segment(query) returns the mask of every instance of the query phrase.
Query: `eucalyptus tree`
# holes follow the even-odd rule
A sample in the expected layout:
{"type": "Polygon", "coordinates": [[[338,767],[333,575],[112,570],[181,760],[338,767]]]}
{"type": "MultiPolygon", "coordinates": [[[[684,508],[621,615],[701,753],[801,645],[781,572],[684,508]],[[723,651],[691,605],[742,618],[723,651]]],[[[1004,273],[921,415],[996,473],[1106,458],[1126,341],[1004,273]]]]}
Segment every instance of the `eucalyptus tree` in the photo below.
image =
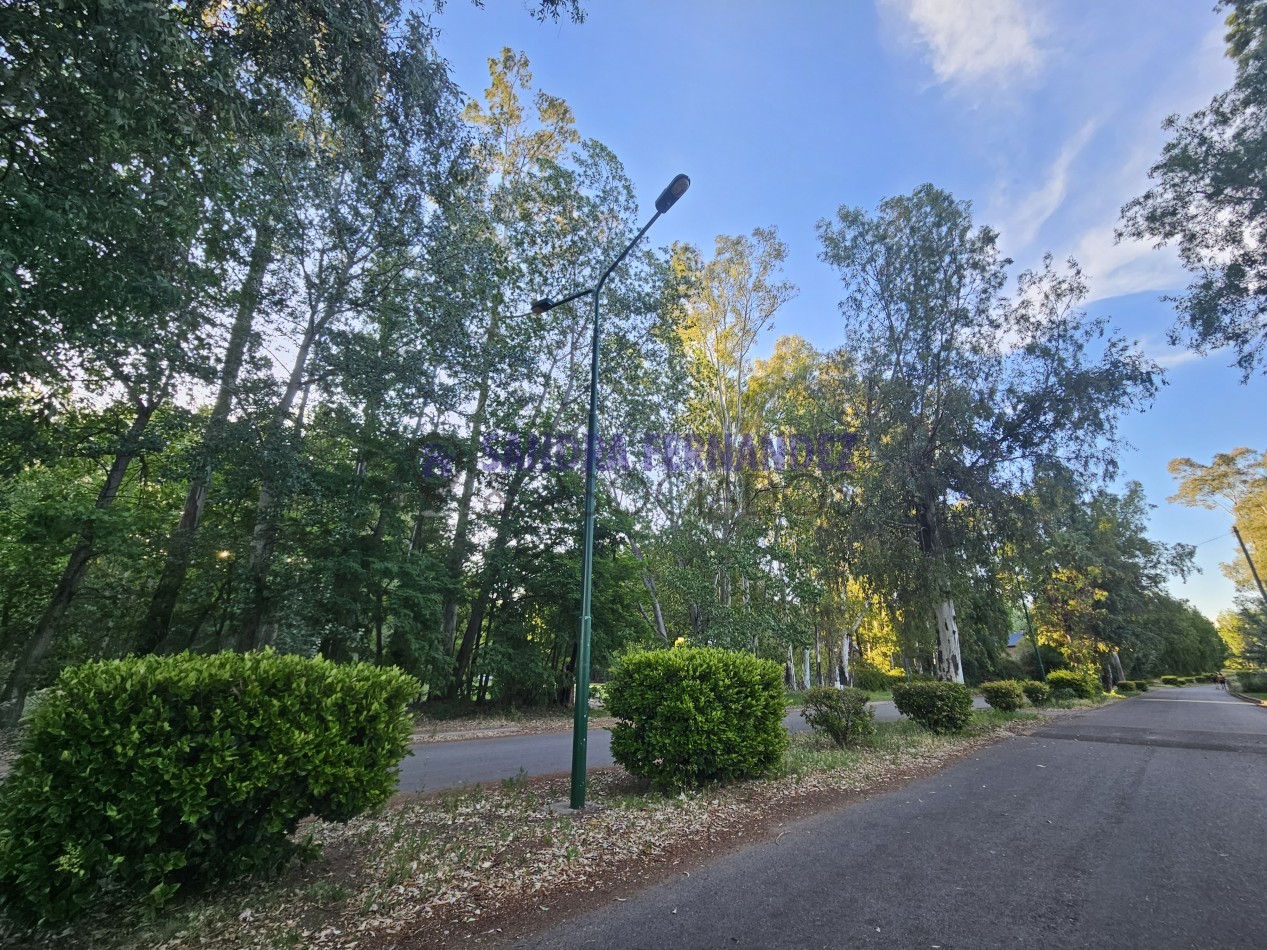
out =
{"type": "MultiPolygon", "coordinates": [[[[302,438],[305,408],[313,386],[312,363],[345,325],[400,303],[385,300],[411,279],[410,263],[424,257],[428,222],[457,185],[463,154],[457,94],[431,44],[431,33],[417,18],[409,18],[402,34],[387,41],[386,67],[367,106],[345,120],[338,110],[323,110],[315,102],[303,118],[301,137],[305,155],[285,171],[293,198],[283,223],[294,244],[288,264],[294,288],[290,313],[293,353],[290,368],[261,430],[260,449],[263,460],[257,517],[245,577],[244,604],[237,632],[239,649],[253,649],[266,641],[263,625],[269,608],[268,578],[276,540],[277,522],[289,494],[296,489],[291,461],[302,438]]],[[[408,318],[422,315],[406,305],[408,318]]]]}
{"type": "MultiPolygon", "coordinates": [[[[517,526],[525,521],[524,505],[557,478],[553,471],[570,454],[569,466],[577,465],[580,441],[566,437],[583,426],[583,395],[588,375],[592,314],[586,303],[565,305],[537,315],[529,312],[533,300],[566,294],[590,285],[633,235],[637,209],[631,186],[615,156],[598,142],[580,139],[568,104],[534,88],[527,58],[508,50],[490,62],[491,81],[482,103],[470,103],[466,118],[482,135],[475,157],[488,185],[477,219],[482,222],[487,269],[477,288],[487,309],[471,313],[467,329],[475,349],[463,375],[469,395],[455,420],[468,445],[455,504],[453,543],[449,559],[450,591],[444,614],[444,639],[452,645],[453,673],[449,694],[457,696],[468,688],[472,662],[486,632],[486,622],[499,594],[517,574],[517,526]],[[464,623],[460,623],[461,581],[470,576],[464,623]]],[[[633,316],[624,301],[642,299],[635,289],[646,259],[639,255],[608,282],[603,318],[605,337],[618,339],[633,316]]],[[[609,371],[604,372],[604,387],[620,387],[609,371]]],[[[576,479],[562,478],[559,485],[577,487],[576,479]]]]}
{"type": "MultiPolygon", "coordinates": [[[[1143,673],[1180,672],[1161,669],[1162,657],[1182,653],[1186,627],[1164,585],[1171,576],[1185,577],[1192,569],[1192,546],[1163,544],[1147,536],[1148,505],[1139,482],[1129,482],[1121,494],[1102,488],[1089,489],[1069,473],[1056,471],[1037,477],[1026,499],[1034,531],[1018,551],[1027,576],[1027,588],[1035,594],[1034,619],[1040,643],[1060,650],[1069,665],[1104,668],[1119,651],[1125,669],[1143,673]]],[[[1125,672],[1115,667],[1107,671],[1116,679],[1126,678],[1125,672]]]]}
{"type": "Polygon", "coordinates": [[[749,236],[718,236],[713,257],[706,261],[697,249],[684,245],[675,248],[673,265],[681,296],[673,319],[687,384],[674,431],[660,448],[664,478],[654,491],[664,528],[665,582],[674,589],[689,613],[683,626],[697,640],[752,649],[790,627],[786,622],[787,594],[779,569],[780,551],[772,534],[771,510],[758,510],[754,502],[761,478],[758,451],[763,432],[751,393],[756,353],[780,308],[794,295],[795,289],[780,276],[787,249],[773,228],[758,228],[749,236]]]}
{"type": "Polygon", "coordinates": [[[1168,500],[1186,505],[1220,509],[1231,516],[1242,549],[1236,559],[1221,567],[1243,592],[1258,591],[1266,603],[1267,594],[1263,594],[1263,552],[1267,550],[1267,452],[1258,452],[1242,446],[1226,453],[1217,453],[1208,465],[1189,458],[1172,459],[1168,468],[1179,483],[1178,491],[1168,500]]]}
{"type": "Polygon", "coordinates": [[[1218,0],[1214,9],[1227,12],[1227,55],[1237,64],[1232,87],[1214,97],[1206,107],[1186,117],[1169,116],[1163,127],[1174,134],[1148,173],[1155,185],[1123,207],[1120,237],[1150,240],[1159,245],[1174,242],[1185,266],[1196,276],[1184,295],[1173,298],[1178,316],[1171,342],[1183,341],[1202,354],[1228,346],[1245,380],[1258,368],[1267,370],[1267,248],[1264,241],[1267,213],[1263,198],[1267,180],[1267,4],[1261,0],[1218,0]]]}
{"type": "Polygon", "coordinates": [[[846,294],[841,304],[847,349],[855,355],[862,389],[858,438],[858,530],[863,544],[863,571],[876,594],[894,595],[907,641],[937,642],[936,663],[940,677],[962,682],[963,672],[955,607],[975,572],[969,555],[986,547],[967,540],[976,531],[1003,532],[1018,525],[1015,504],[1039,467],[1061,467],[1095,477],[1113,473],[1120,414],[1145,404],[1155,391],[1159,370],[1123,339],[1107,333],[1105,319],[1089,319],[1078,309],[1087,289],[1075,263],[1062,271],[1048,257],[1042,269],[1022,274],[1014,300],[1003,298],[1008,261],[999,253],[995,231],[973,225],[970,205],[928,184],[908,195],[884,200],[875,214],[842,206],[834,220],[819,222],[822,259],[839,270],[846,294]]]}

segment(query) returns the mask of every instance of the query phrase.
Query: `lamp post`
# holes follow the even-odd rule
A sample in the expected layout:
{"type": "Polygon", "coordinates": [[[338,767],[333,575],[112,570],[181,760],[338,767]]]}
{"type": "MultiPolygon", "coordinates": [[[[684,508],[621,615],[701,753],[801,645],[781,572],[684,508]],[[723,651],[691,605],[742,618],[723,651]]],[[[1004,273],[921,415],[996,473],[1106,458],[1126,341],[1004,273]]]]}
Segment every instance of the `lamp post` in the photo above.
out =
{"type": "Polygon", "coordinates": [[[576,656],[576,682],[574,700],[574,728],[571,776],[570,807],[577,811],[585,807],[590,673],[591,621],[591,601],[595,512],[600,324],[600,299],[603,286],[611,274],[659,218],[671,208],[690,186],[690,178],[684,174],[678,174],[655,201],[656,213],[606,269],[593,287],[572,294],[558,301],[545,298],[532,303],[532,313],[541,315],[556,307],[589,294],[593,294],[593,318],[589,412],[585,464],[585,487],[580,628],[576,656]]]}

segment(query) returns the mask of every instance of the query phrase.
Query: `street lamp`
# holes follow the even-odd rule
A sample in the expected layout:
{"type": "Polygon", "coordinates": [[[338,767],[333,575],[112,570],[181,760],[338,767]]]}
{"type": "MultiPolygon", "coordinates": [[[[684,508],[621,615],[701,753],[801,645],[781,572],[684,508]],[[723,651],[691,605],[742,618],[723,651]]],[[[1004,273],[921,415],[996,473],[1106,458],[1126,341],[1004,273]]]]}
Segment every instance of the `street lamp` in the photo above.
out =
{"type": "Polygon", "coordinates": [[[532,303],[531,312],[538,315],[586,295],[593,294],[593,319],[589,413],[586,448],[584,518],[580,631],[576,659],[576,684],[574,700],[574,727],[570,803],[571,809],[578,810],[585,807],[590,673],[591,619],[591,601],[595,512],[600,324],[599,320],[601,291],[607,279],[658,219],[671,208],[690,186],[690,178],[684,174],[678,174],[655,200],[656,213],[606,269],[593,287],[572,294],[558,301],[545,298],[532,303]]]}

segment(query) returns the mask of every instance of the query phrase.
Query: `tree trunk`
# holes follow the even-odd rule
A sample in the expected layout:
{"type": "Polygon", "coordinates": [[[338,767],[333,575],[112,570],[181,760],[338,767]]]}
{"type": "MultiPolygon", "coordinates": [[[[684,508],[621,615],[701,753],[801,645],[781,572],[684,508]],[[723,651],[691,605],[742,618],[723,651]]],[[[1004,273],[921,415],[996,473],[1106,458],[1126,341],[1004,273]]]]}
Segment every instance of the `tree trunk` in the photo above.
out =
{"type": "MultiPolygon", "coordinates": [[[[665,625],[657,587],[654,576],[650,570],[644,566],[640,571],[641,577],[644,585],[651,597],[652,614],[653,626],[658,636],[667,644],[671,642],[665,625]]],[[[638,542],[630,537],[630,544],[631,552],[641,564],[646,564],[638,542]]]]}
{"type": "MultiPolygon", "coordinates": [[[[24,649],[17,659],[8,679],[0,703],[9,705],[6,721],[14,726],[20,719],[31,684],[51,649],[60,623],[68,609],[96,552],[96,539],[94,525],[90,522],[83,528],[78,542],[49,601],[24,649]]],[[[124,437],[96,501],[97,510],[108,509],[113,503],[135,452],[135,447],[160,400],[156,399],[148,404],[141,404],[133,421],[124,437]]]]}
{"type": "Polygon", "coordinates": [[[962,684],[964,680],[962,668],[959,634],[955,618],[955,611],[953,600],[947,600],[938,605],[936,610],[938,637],[937,664],[938,679],[962,684]]]}
{"type": "MultiPolygon", "coordinates": [[[[472,413],[472,425],[462,489],[458,504],[453,543],[450,553],[448,571],[451,588],[443,603],[441,641],[446,654],[452,655],[455,648],[459,590],[469,548],[469,521],[478,469],[479,455],[484,429],[487,403],[491,388],[491,367],[486,366],[481,378],[476,404],[472,413]]],[[[498,308],[494,307],[485,338],[485,348],[492,348],[500,324],[497,317],[498,308]]]]}
{"type": "Polygon", "coordinates": [[[803,651],[803,682],[806,690],[812,687],[810,650],[806,648],[803,651]]]}
{"type": "Polygon", "coordinates": [[[257,231],[249,260],[248,270],[239,293],[238,305],[221,371],[217,397],[204,436],[199,470],[189,484],[182,514],[169,539],[163,570],[137,637],[135,649],[139,655],[156,652],[167,636],[180,591],[183,586],[192,555],[194,541],[201,522],[215,465],[214,455],[232,409],[232,399],[261,296],[264,277],[272,258],[272,248],[275,231],[273,225],[266,223],[257,231]]]}
{"type": "Polygon", "coordinates": [[[1115,650],[1111,655],[1111,660],[1114,678],[1114,684],[1124,681],[1126,678],[1120,660],[1119,652],[1115,650]]]}
{"type": "Polygon", "coordinates": [[[489,550],[482,574],[480,586],[470,612],[461,642],[456,654],[453,677],[447,698],[451,700],[458,698],[468,670],[476,641],[481,631],[485,614],[500,571],[500,559],[509,541],[509,526],[517,495],[528,473],[524,470],[513,475],[507,487],[495,537],[489,550]]]}
{"type": "MultiPolygon", "coordinates": [[[[276,539],[277,513],[283,499],[275,497],[272,481],[266,471],[258,500],[256,521],[253,531],[245,583],[246,588],[245,603],[236,640],[236,648],[240,653],[256,649],[264,645],[263,621],[268,608],[267,580],[276,539]]],[[[276,410],[268,438],[280,438],[297,396],[303,391],[305,407],[308,390],[304,383],[307,360],[318,337],[338,312],[345,292],[349,274],[346,268],[336,282],[335,288],[325,300],[320,318],[313,312],[298,349],[285,392],[276,410]]]]}

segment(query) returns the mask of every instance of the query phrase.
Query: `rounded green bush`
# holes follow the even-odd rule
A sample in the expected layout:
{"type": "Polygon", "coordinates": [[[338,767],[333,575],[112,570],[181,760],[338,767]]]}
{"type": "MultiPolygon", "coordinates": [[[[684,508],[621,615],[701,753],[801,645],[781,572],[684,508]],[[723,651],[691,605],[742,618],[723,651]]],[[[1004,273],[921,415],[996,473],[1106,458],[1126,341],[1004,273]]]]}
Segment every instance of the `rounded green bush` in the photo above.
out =
{"type": "Polygon", "coordinates": [[[1002,711],[1016,711],[1024,707],[1025,699],[1025,693],[1021,682],[1013,680],[1004,680],[980,683],[979,689],[986,701],[992,708],[1002,711]]]}
{"type": "Polygon", "coordinates": [[[1163,675],[1159,678],[1163,685],[1174,686],[1182,685],[1179,677],[1174,675],[1163,675]]]}
{"type": "Polygon", "coordinates": [[[1149,688],[1149,682],[1142,680],[1132,681],[1132,685],[1135,691],[1140,692],[1146,692],[1149,688]]]}
{"type": "Polygon", "coordinates": [[[0,788],[0,903],[16,920],[51,922],[69,918],[109,890],[124,898],[143,895],[159,907],[183,884],[201,884],[278,867],[295,852],[289,835],[307,815],[342,821],[386,800],[396,789],[398,763],[406,752],[412,725],[405,706],[420,692],[418,682],[396,669],[335,663],[269,653],[159,656],[90,663],[63,671],[53,691],[33,717],[11,774],[0,788]]]}
{"type": "Polygon", "coordinates": [[[727,780],[762,774],[779,763],[789,741],[784,724],[783,670],[778,664],[746,654],[711,648],[676,648],[628,654],[616,663],[608,689],[606,709],[618,722],[612,729],[611,749],[614,759],[634,775],[647,778],[657,790],[671,790],[712,781],[727,780]]]}
{"type": "Polygon", "coordinates": [[[1134,686],[1132,682],[1127,680],[1123,680],[1118,682],[1115,686],[1115,688],[1119,693],[1124,694],[1134,692],[1134,686]]]}
{"type": "Polygon", "coordinates": [[[1051,692],[1051,688],[1045,683],[1040,681],[1028,680],[1021,683],[1023,692],[1031,704],[1035,706],[1043,706],[1048,702],[1051,692]]]}
{"type": "Polygon", "coordinates": [[[1046,681],[1049,687],[1054,691],[1065,689],[1073,692],[1077,698],[1091,699],[1102,690],[1099,681],[1095,675],[1089,672],[1081,672],[1073,670],[1054,670],[1047,675],[1046,681]]]}
{"type": "Polygon", "coordinates": [[[893,690],[894,701],[898,711],[932,731],[942,733],[962,731],[972,717],[972,693],[966,685],[947,682],[912,682],[894,685],[893,690]]]}
{"type": "Polygon", "coordinates": [[[874,712],[867,704],[870,697],[862,690],[851,688],[836,689],[828,687],[820,687],[809,690],[805,698],[802,716],[815,732],[822,732],[828,735],[836,745],[843,748],[853,742],[870,736],[874,731],[874,712]]]}

